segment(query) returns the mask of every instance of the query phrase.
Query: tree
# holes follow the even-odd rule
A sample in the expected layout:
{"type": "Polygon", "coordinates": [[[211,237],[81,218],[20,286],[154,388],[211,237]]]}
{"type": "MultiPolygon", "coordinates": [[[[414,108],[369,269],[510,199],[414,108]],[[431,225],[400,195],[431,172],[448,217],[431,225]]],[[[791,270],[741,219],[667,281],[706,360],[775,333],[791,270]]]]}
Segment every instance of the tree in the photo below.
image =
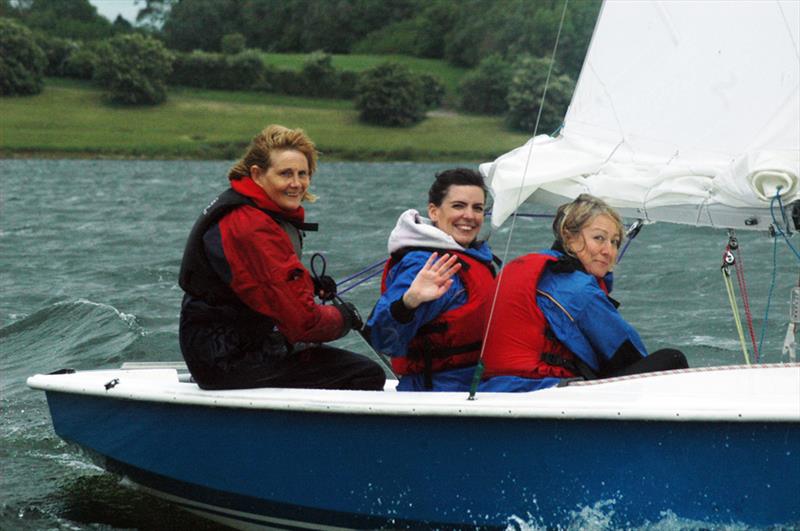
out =
{"type": "Polygon", "coordinates": [[[152,31],[160,31],[169,17],[169,14],[172,7],[178,0],[135,0],[136,5],[144,4],[142,8],[138,11],[136,19],[138,25],[152,31]]]}
{"type": "Polygon", "coordinates": [[[384,63],[362,73],[356,92],[355,106],[360,112],[360,119],[366,122],[379,125],[396,126],[408,126],[423,120],[425,112],[424,99],[421,93],[421,85],[408,68],[396,63],[384,63]]]}
{"type": "Polygon", "coordinates": [[[498,54],[494,54],[482,60],[477,68],[465,75],[461,83],[459,108],[465,111],[482,114],[504,114],[509,107],[506,100],[512,76],[511,65],[498,54]]]}
{"type": "Polygon", "coordinates": [[[163,27],[163,31],[167,45],[172,49],[183,51],[203,50],[208,51],[219,51],[223,36],[232,33],[239,31],[238,25],[241,18],[241,2],[234,0],[183,0],[173,5],[163,27]]]}
{"type": "Polygon", "coordinates": [[[234,55],[245,51],[246,41],[245,37],[241,33],[235,32],[223,36],[221,42],[221,52],[227,55],[234,55]]]}
{"type": "Polygon", "coordinates": [[[115,36],[107,41],[107,53],[101,54],[95,67],[94,78],[100,85],[107,89],[110,100],[118,103],[129,104],[155,104],[163,102],[166,98],[167,80],[172,68],[172,54],[156,39],[138,34],[115,36]]]}
{"type": "Polygon", "coordinates": [[[14,21],[4,18],[0,18],[0,95],[17,95],[36,94],[42,91],[44,72],[47,65],[47,56],[36,43],[34,36],[30,30],[14,21]]]}
{"type": "Polygon", "coordinates": [[[536,58],[524,54],[514,63],[512,78],[507,99],[509,110],[505,120],[511,128],[531,133],[549,133],[557,129],[562,123],[574,89],[574,83],[569,76],[562,74],[556,69],[551,73],[537,131],[535,131],[550,63],[549,59],[536,58]]]}
{"type": "Polygon", "coordinates": [[[87,0],[32,0],[19,5],[16,11],[21,21],[30,28],[44,32],[51,36],[82,40],[100,39],[109,37],[114,33],[114,29],[110,21],[98,14],[96,8],[87,0]]]}

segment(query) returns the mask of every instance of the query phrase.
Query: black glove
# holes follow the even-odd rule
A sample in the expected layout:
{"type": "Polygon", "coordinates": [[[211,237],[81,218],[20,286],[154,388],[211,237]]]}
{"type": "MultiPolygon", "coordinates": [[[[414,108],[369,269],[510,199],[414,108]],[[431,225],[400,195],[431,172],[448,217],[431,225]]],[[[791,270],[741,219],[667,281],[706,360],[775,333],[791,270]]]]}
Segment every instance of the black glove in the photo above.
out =
{"type": "Polygon", "coordinates": [[[339,310],[343,317],[346,331],[353,330],[359,331],[363,329],[364,323],[356,306],[351,303],[342,301],[334,304],[334,306],[339,310]]]}
{"type": "Polygon", "coordinates": [[[329,301],[334,299],[337,293],[337,285],[335,281],[332,277],[323,274],[321,277],[313,276],[314,291],[315,295],[324,301],[329,301]]]}

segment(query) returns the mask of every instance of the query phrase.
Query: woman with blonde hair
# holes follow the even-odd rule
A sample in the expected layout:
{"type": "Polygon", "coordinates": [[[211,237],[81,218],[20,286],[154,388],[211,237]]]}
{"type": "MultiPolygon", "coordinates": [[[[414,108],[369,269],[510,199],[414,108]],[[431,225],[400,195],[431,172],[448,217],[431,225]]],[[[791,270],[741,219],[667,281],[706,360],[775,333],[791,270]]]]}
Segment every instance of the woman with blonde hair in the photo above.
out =
{"type": "Polygon", "coordinates": [[[688,367],[684,354],[674,349],[663,349],[649,355],[638,333],[617,311],[618,303],[610,297],[613,280],[612,272],[624,234],[620,215],[601,200],[588,194],[582,194],[572,202],[559,207],[553,223],[555,241],[551,249],[519,257],[506,265],[498,280],[497,298],[490,324],[483,357],[485,367],[483,389],[499,391],[528,391],[556,385],[560,379],[580,377],[591,379],[688,367]]]}
{"type": "Polygon", "coordinates": [[[189,235],[181,266],[179,284],[185,292],[181,310],[179,335],[181,351],[194,380],[204,389],[263,387],[295,387],[341,389],[383,389],[385,374],[378,364],[362,356],[320,343],[341,338],[352,329],[361,329],[362,322],[354,305],[342,302],[327,306],[314,302],[315,286],[309,273],[300,261],[304,231],[317,228],[305,223],[302,201],[315,199],[308,190],[318,160],[315,145],[302,130],[270,125],[254,137],[246,153],[229,171],[230,188],[213,200],[202,212],[189,235]]]}

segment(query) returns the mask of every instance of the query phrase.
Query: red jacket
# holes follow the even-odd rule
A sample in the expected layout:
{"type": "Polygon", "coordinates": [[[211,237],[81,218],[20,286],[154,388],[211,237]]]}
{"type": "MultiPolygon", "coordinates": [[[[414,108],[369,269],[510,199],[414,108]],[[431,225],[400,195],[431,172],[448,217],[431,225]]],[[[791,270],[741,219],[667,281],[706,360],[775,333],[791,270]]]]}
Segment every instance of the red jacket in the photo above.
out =
{"type": "MultiPolygon", "coordinates": [[[[290,343],[305,342],[322,342],[337,339],[342,335],[344,323],[341,313],[332,306],[315,304],[313,283],[310,275],[301,262],[287,233],[276,220],[256,208],[243,206],[225,215],[218,224],[222,254],[230,275],[228,284],[239,299],[252,309],[273,319],[279,330],[290,343]]],[[[302,222],[305,216],[301,206],[296,212],[284,212],[267,196],[264,190],[249,178],[231,181],[232,188],[241,194],[252,199],[258,207],[275,212],[289,218],[302,222]]],[[[208,253],[208,238],[205,245],[208,253]]]]}

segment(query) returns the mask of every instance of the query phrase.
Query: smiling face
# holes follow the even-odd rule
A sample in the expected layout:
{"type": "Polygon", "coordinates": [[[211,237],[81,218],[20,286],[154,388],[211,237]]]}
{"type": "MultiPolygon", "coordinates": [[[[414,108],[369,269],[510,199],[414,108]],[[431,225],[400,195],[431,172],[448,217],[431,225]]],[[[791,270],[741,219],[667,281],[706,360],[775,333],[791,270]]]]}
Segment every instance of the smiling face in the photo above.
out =
{"type": "Polygon", "coordinates": [[[566,246],[580,261],[588,273],[600,278],[604,276],[612,269],[615,264],[620,243],[619,229],[617,223],[609,215],[602,214],[595,217],[583,226],[577,235],[566,240],[566,246]]]}
{"type": "Polygon", "coordinates": [[[307,158],[302,152],[294,150],[280,150],[270,153],[270,167],[265,170],[256,165],[251,166],[250,171],[251,177],[282,210],[293,211],[300,207],[303,198],[310,184],[311,177],[307,158]]]}
{"type": "Polygon", "coordinates": [[[428,207],[429,218],[433,221],[436,227],[453,237],[455,241],[463,247],[468,247],[478,236],[484,220],[485,195],[483,189],[478,186],[468,185],[450,185],[439,207],[431,202],[428,207]]]}

